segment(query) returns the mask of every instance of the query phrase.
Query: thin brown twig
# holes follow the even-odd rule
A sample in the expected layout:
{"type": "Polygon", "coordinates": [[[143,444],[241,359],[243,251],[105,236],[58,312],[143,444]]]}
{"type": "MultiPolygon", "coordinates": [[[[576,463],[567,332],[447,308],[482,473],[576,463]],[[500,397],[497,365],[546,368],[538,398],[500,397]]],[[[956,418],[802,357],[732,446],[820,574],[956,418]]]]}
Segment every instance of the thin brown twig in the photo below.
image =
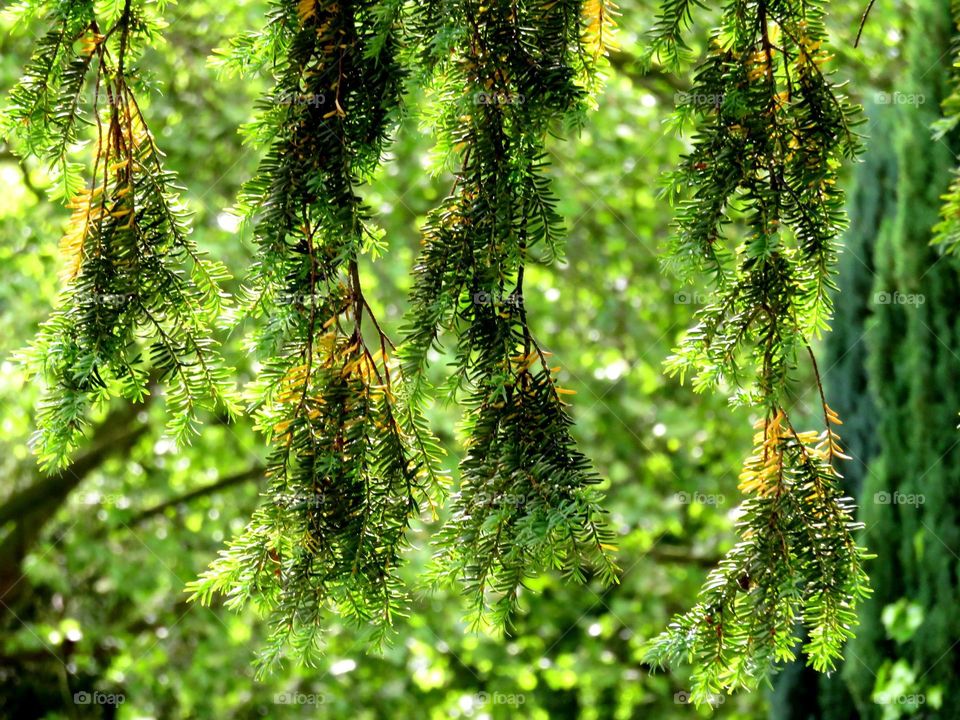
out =
{"type": "Polygon", "coordinates": [[[810,357],[821,402],[827,436],[828,452],[829,464],[833,464],[834,457],[832,432],[826,399],[818,364],[812,349],[808,342],[804,344],[810,357]]]}
{"type": "Polygon", "coordinates": [[[854,48],[858,47],[861,37],[863,31],[870,12],[875,4],[875,0],[870,0],[862,15],[854,44],[854,48]]]}

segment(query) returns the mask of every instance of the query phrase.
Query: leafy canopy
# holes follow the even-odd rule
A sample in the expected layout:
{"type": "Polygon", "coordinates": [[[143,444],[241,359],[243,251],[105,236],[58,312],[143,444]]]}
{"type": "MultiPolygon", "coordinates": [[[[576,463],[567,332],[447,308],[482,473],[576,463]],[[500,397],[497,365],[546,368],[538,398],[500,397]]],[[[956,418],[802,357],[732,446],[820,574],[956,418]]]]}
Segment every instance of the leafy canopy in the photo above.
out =
{"type": "MultiPolygon", "coordinates": [[[[546,137],[578,129],[601,88],[616,8],[602,0],[497,1],[275,0],[263,27],[240,36],[222,53],[222,64],[240,73],[266,73],[274,82],[247,134],[266,154],[238,200],[258,251],[241,300],[241,315],[253,321],[248,347],[261,366],[246,398],[270,447],[264,502],[192,590],[205,603],[221,592],[232,607],[252,602],[271,615],[273,631],[260,666],[269,668],[291,647],[309,660],[321,648],[325,612],[331,608],[383,637],[407,602],[398,574],[409,527],[446,495],[439,448],[422,416],[435,391],[426,378],[433,351],[449,340],[456,350],[446,395],[466,405],[466,445],[448,519],[435,536],[434,581],[462,583],[472,601],[472,624],[508,627],[526,581],[552,568],[577,581],[618,579],[595,472],[571,437],[567,398],[524,302],[524,276],[529,265],[551,263],[562,253],[562,232],[548,173],[546,137]],[[423,97],[422,116],[435,135],[437,155],[456,181],[424,223],[405,325],[397,345],[384,333],[361,284],[360,266],[390,246],[360,194],[382,163],[407,98],[423,97]]],[[[809,342],[827,327],[843,200],[835,179],[842,162],[857,151],[855,112],[828,75],[823,2],[729,0],[675,119],[680,129],[693,128],[692,148],[670,180],[669,196],[677,202],[676,229],[663,262],[683,282],[706,274],[716,293],[667,365],[670,373],[694,373],[696,389],[733,385],[737,402],[758,408],[756,447],[742,474],[741,540],[709,578],[698,603],[651,646],[652,661],[693,660],[697,701],[719,690],[754,686],[777,662],[792,658],[797,621],[810,632],[806,652],[816,669],[831,669],[854,623],[856,603],[868,593],[849,500],[838,490],[839,423],[822,394],[824,430],[799,432],[791,421],[786,392],[801,361],[813,357],[809,342]],[[743,239],[729,232],[734,220],[747,228],[743,239]]],[[[218,359],[212,326],[226,316],[223,270],[190,243],[188,221],[136,98],[144,89],[136,58],[158,36],[165,4],[128,0],[120,4],[27,0],[14,12],[43,16],[50,25],[4,115],[4,130],[18,139],[21,151],[47,159],[58,171],[73,214],[63,241],[64,296],[26,357],[50,388],[38,414],[37,450],[45,467],[62,466],[78,442],[91,405],[117,395],[138,400],[156,384],[165,384],[173,434],[183,441],[196,428],[201,410],[236,412],[231,373],[218,359]]],[[[650,45],[650,56],[675,66],[691,55],[684,39],[699,8],[686,0],[666,0],[650,45]]]]}

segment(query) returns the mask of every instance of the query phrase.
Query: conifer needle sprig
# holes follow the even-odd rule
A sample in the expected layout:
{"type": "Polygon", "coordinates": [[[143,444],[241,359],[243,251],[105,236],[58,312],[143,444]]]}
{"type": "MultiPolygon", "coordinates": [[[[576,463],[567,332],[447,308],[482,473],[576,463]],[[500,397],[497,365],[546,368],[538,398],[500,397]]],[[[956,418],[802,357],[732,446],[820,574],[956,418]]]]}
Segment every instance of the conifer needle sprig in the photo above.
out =
{"type": "Polygon", "coordinates": [[[64,286],[58,305],[25,358],[30,369],[43,377],[47,386],[38,408],[35,450],[46,470],[63,466],[82,437],[90,406],[116,395],[139,401],[147,391],[150,371],[166,386],[170,433],[181,442],[197,431],[201,410],[236,410],[231,372],[221,364],[211,330],[225,300],[219,284],[228,277],[222,265],[207,258],[191,240],[187,212],[179,198],[175,176],[167,170],[132,87],[138,78],[134,57],[151,28],[140,4],[128,0],[108,28],[102,29],[93,2],[59,3],[49,7],[47,20],[54,26],[41,41],[5,112],[3,127],[19,140],[24,151],[48,161],[60,177],[60,191],[72,212],[60,245],[64,286]],[[91,165],[72,161],[75,144],[89,138],[93,148],[91,165]]]}

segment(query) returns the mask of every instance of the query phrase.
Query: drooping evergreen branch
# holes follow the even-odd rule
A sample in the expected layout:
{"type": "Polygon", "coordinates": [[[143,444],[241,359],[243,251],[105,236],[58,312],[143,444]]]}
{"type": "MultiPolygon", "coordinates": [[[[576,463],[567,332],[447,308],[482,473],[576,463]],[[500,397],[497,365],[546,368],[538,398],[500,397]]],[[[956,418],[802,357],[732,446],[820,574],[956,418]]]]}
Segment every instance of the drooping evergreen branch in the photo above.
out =
{"type": "MultiPolygon", "coordinates": [[[[676,110],[677,127],[693,126],[692,148],[671,178],[670,193],[678,202],[676,229],[665,254],[665,266],[685,282],[706,274],[712,281],[713,300],[696,313],[696,322],[666,365],[670,374],[692,373],[697,391],[728,384],[736,389],[735,401],[762,409],[756,453],[747,461],[740,488],[748,495],[737,522],[741,540],[706,581],[697,607],[680,617],[652,645],[649,658],[657,664],[684,658],[693,664],[693,698],[700,703],[721,690],[755,686],[779,662],[793,658],[797,623],[806,627],[810,638],[804,649],[817,670],[831,670],[856,620],[855,607],[868,591],[862,564],[864,553],[854,542],[853,506],[841,493],[833,460],[843,457],[833,426],[840,422],[827,404],[809,342],[829,326],[838,237],[844,225],[843,197],[835,182],[842,161],[857,153],[856,114],[826,71],[824,3],[810,0],[732,0],[724,6],[720,27],[712,32],[708,52],[697,67],[694,84],[676,110]],[[791,376],[807,354],[812,362],[826,424],[822,434],[795,431],[786,406],[791,376]],[[734,219],[746,226],[746,237],[738,243],[727,230],[734,219]]],[[[691,2],[666,0],[652,48],[669,62],[682,58],[684,31],[695,19],[691,2]]]]}
{"type": "Polygon", "coordinates": [[[842,193],[835,184],[840,162],[856,153],[855,112],[821,68],[829,58],[823,47],[822,13],[817,3],[732,3],[721,29],[714,32],[709,53],[697,69],[694,85],[677,108],[676,124],[695,127],[694,147],[671,178],[671,195],[679,200],[675,234],[665,254],[665,265],[684,282],[709,273],[716,287],[714,300],[698,313],[698,325],[686,337],[668,366],[672,373],[695,372],[697,389],[715,386],[722,380],[740,381],[740,358],[752,350],[757,381],[743,399],[756,404],[777,400],[788,382],[788,373],[808,339],[826,330],[830,315],[837,237],[844,224],[842,193]],[[733,218],[741,218],[749,230],[743,243],[734,247],[725,230],[733,218]]]}
{"type": "Polygon", "coordinates": [[[507,625],[526,577],[553,567],[582,582],[585,564],[592,566],[604,583],[615,582],[616,568],[609,556],[611,534],[605,529],[596,486],[599,479],[572,439],[564,395],[545,352],[534,337],[524,303],[524,267],[530,262],[549,259],[559,254],[559,220],[546,175],[545,134],[583,111],[611,30],[612,8],[602,3],[565,0],[519,4],[510,0],[425,3],[414,19],[435,105],[438,143],[457,165],[455,187],[424,226],[424,248],[417,262],[402,361],[417,401],[423,397],[428,354],[446,329],[456,336],[456,368],[451,385],[465,394],[467,447],[450,519],[436,538],[435,578],[444,581],[463,581],[473,598],[472,624],[507,625]]]}
{"type": "Polygon", "coordinates": [[[36,450],[43,468],[63,466],[82,435],[91,403],[104,401],[117,393],[138,402],[147,391],[148,366],[156,369],[165,383],[170,432],[180,441],[195,431],[200,410],[220,407],[233,411],[231,374],[220,365],[210,331],[224,299],[219,286],[226,274],[222,266],[206,258],[190,239],[186,212],[178,197],[175,177],[163,167],[162,158],[133,91],[138,76],[134,63],[138,47],[154,30],[141,5],[127,0],[109,26],[102,30],[92,2],[48,3],[20,9],[44,11],[53,28],[41,39],[19,85],[12,92],[4,117],[4,132],[17,138],[24,151],[49,161],[60,172],[62,189],[73,212],[60,245],[65,286],[57,307],[26,356],[29,368],[45,377],[47,388],[38,410],[36,450]],[[71,161],[74,145],[92,135],[93,159],[89,167],[71,161]]]}
{"type": "Polygon", "coordinates": [[[262,103],[263,113],[252,132],[271,143],[257,174],[245,187],[240,204],[254,223],[258,256],[253,273],[250,312],[261,320],[252,346],[264,364],[254,392],[259,426],[273,445],[266,470],[268,497],[246,528],[193,587],[195,596],[208,603],[215,592],[226,593],[230,607],[250,601],[269,612],[273,631],[260,665],[265,670],[282,658],[288,644],[307,661],[319,650],[328,608],[375,630],[378,640],[403,610],[405,594],[397,575],[407,530],[425,501],[432,503],[442,481],[437,462],[440,452],[406,394],[394,362],[392,343],[384,334],[362,290],[359,263],[363,253],[380,245],[380,235],[355,189],[377,169],[400,104],[404,72],[397,59],[398,4],[390,0],[275,2],[267,35],[273,39],[275,87],[262,103]]]}
{"type": "MultiPolygon", "coordinates": [[[[752,688],[769,673],[773,665],[794,659],[798,622],[810,630],[805,649],[812,665],[820,672],[832,670],[856,622],[856,604],[868,595],[867,579],[862,567],[863,553],[852,536],[860,526],[853,521],[853,502],[841,492],[833,457],[844,457],[834,430],[797,432],[781,407],[757,423],[754,453],[746,461],[738,485],[747,498],[741,507],[737,527],[740,540],[709,575],[695,607],[677,618],[651,646],[650,659],[658,663],[682,660],[691,663],[693,695],[696,702],[705,702],[716,693],[737,688],[752,688]]],[[[831,427],[840,420],[828,410],[831,427]]]]}

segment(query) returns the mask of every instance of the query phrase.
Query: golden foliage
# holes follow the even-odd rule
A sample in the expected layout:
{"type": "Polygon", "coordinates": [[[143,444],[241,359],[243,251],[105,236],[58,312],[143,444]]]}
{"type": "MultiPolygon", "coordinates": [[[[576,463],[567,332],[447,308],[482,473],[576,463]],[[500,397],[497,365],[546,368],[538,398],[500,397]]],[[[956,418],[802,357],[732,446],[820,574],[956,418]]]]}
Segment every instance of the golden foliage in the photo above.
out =
{"type": "Polygon", "coordinates": [[[618,49],[618,45],[614,36],[616,27],[615,17],[617,13],[617,6],[609,0],[586,0],[583,5],[583,13],[585,24],[583,35],[583,42],[595,59],[605,55],[610,51],[618,49]]]}
{"type": "MultiPolygon", "coordinates": [[[[823,413],[828,426],[822,432],[810,431],[795,432],[782,409],[778,409],[772,416],[760,420],[753,426],[759,430],[754,437],[755,451],[745,462],[738,487],[744,494],[754,493],[760,497],[766,497],[778,494],[784,490],[784,451],[789,446],[799,449],[799,453],[809,461],[825,464],[831,468],[835,458],[848,459],[839,443],[839,437],[831,427],[842,423],[836,413],[825,404],[823,413]]],[[[815,496],[823,490],[819,483],[814,483],[812,490],[815,496]]]]}
{"type": "Polygon", "coordinates": [[[848,460],[852,459],[849,455],[845,454],[843,449],[839,442],[839,435],[832,430],[832,426],[843,424],[836,412],[827,405],[824,405],[824,413],[828,426],[817,438],[818,442],[815,449],[824,459],[831,463],[834,458],[848,460]]]}
{"type": "Polygon", "coordinates": [[[316,11],[316,0],[299,0],[298,7],[298,16],[302,24],[315,15],[316,11]]]}
{"type": "Polygon", "coordinates": [[[833,58],[833,55],[829,55],[824,52],[822,48],[822,40],[818,39],[812,39],[809,37],[807,25],[805,21],[800,21],[797,25],[795,33],[799,47],[796,61],[798,66],[802,67],[811,64],[819,66],[824,64],[833,58]]]}
{"type": "Polygon", "coordinates": [[[65,232],[59,243],[59,250],[65,261],[61,276],[64,282],[69,282],[75,279],[79,273],[84,258],[85,248],[85,241],[91,224],[99,222],[102,218],[101,187],[93,189],[85,188],[81,190],[66,204],[67,208],[73,210],[65,232]]]}
{"type": "Polygon", "coordinates": [[[755,451],[745,462],[738,487],[745,494],[755,493],[762,498],[778,493],[782,489],[783,473],[783,438],[786,425],[783,410],[778,408],[772,417],[762,419],[753,426],[759,430],[754,437],[755,451]]]}
{"type": "Polygon", "coordinates": [[[88,57],[93,55],[96,51],[100,44],[102,44],[106,38],[104,34],[96,33],[91,31],[83,35],[80,41],[81,45],[80,52],[83,55],[88,57]]]}

